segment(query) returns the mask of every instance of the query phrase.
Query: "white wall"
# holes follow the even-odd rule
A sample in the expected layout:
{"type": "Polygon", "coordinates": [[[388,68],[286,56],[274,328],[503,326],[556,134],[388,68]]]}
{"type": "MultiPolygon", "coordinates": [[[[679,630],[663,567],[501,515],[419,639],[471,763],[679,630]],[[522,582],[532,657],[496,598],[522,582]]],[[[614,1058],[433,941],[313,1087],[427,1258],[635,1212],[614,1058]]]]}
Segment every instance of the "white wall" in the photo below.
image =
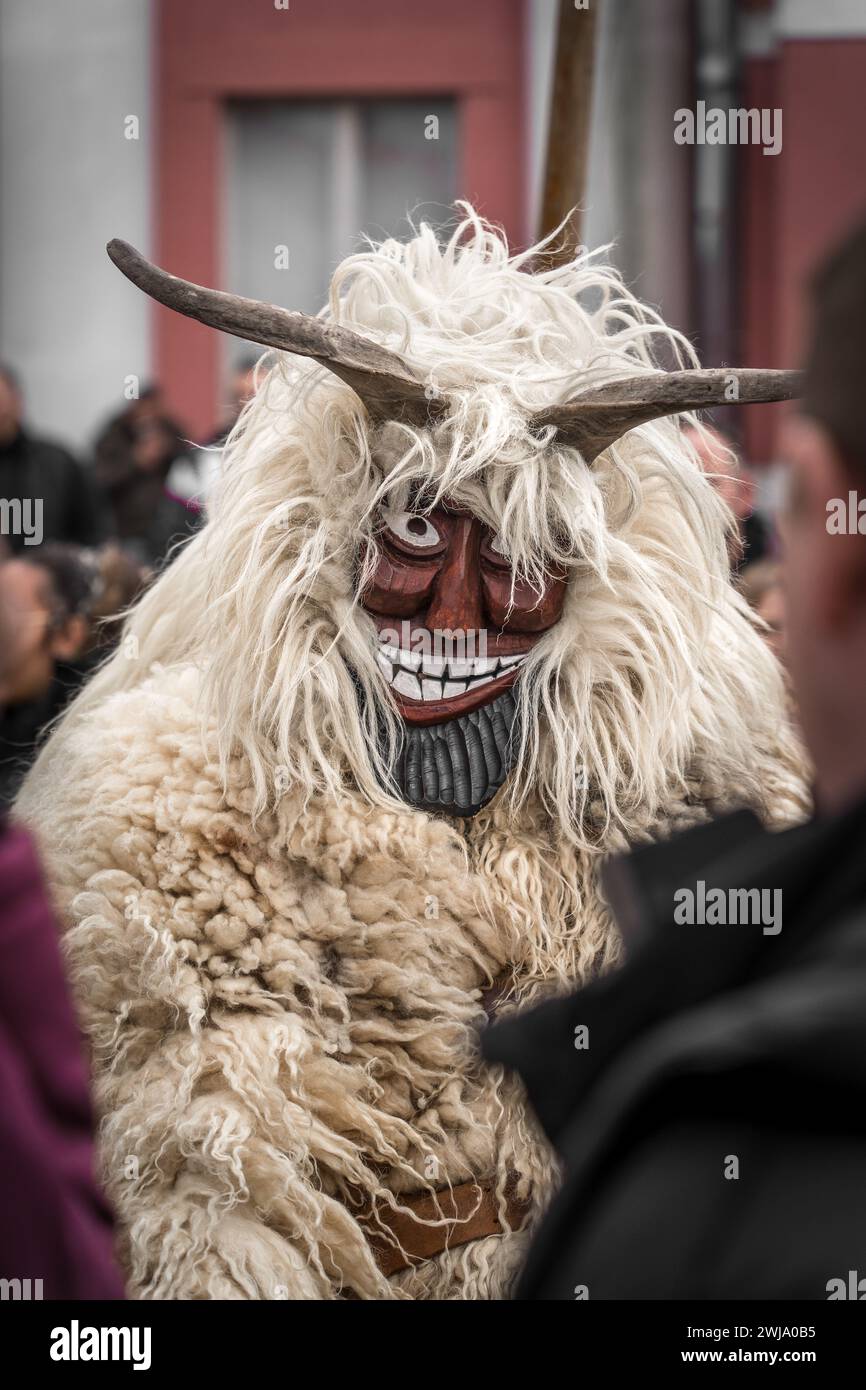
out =
{"type": "MultiPolygon", "coordinates": [[[[227,257],[221,281],[241,294],[315,314],[326,302],[332,270],[346,256],[362,248],[363,236],[407,238],[410,230],[406,215],[437,225],[452,220],[457,183],[457,119],[454,101],[437,97],[427,99],[342,101],[260,101],[232,103],[226,123],[225,158],[225,218],[227,257]],[[288,248],[289,267],[275,268],[276,246],[288,248]],[[429,114],[438,118],[437,138],[424,137],[429,114]]],[[[234,360],[249,354],[250,348],[226,337],[227,356],[234,360]]]]}
{"type": "Polygon", "coordinates": [[[152,144],[150,93],[151,0],[0,0],[0,356],[18,370],[24,384],[30,421],[36,429],[82,447],[100,419],[123,403],[123,378],[130,373],[148,376],[150,365],[149,317],[146,300],[113,268],[104,251],[106,240],[119,235],[150,252],[150,171],[152,144]],[[132,113],[140,118],[140,139],[124,139],[124,118],[132,113]]]}
{"type": "MultiPolygon", "coordinates": [[[[668,321],[681,328],[689,323],[688,241],[689,215],[688,164],[672,137],[674,112],[688,88],[689,64],[687,14],[689,0],[610,0],[601,7],[597,29],[588,180],[583,238],[591,248],[613,242],[610,256],[639,295],[660,306],[668,321]]],[[[548,128],[558,6],[557,0],[529,0],[527,34],[529,193],[533,236],[537,234],[541,189],[548,128]]]]}
{"type": "Polygon", "coordinates": [[[866,3],[862,0],[810,0],[778,0],[772,19],[780,36],[788,38],[799,37],[825,38],[858,37],[866,36],[866,3]]]}
{"type": "Polygon", "coordinates": [[[557,24],[558,0],[529,0],[526,10],[526,47],[525,51],[527,94],[528,201],[529,215],[527,240],[534,241],[538,232],[548,129],[557,24]]]}

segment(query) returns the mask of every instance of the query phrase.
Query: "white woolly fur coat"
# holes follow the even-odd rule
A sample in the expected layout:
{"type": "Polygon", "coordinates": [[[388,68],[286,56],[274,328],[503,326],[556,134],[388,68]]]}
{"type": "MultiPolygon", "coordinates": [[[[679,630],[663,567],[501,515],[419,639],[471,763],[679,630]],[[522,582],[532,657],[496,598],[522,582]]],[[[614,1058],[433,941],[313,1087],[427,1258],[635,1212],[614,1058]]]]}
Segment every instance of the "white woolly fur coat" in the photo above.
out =
{"type": "Polygon", "coordinates": [[[544,451],[515,425],[515,352],[524,396],[546,404],[558,367],[566,395],[578,360],[621,370],[649,369],[638,310],[610,274],[588,265],[533,278],[514,265],[498,237],[472,220],[469,238],[440,249],[428,234],[356,257],[352,290],[331,311],[406,350],[420,369],[452,361],[458,411],[437,441],[419,444],[408,430],[377,453],[352,394],[320,371],[277,362],[238,428],[208,523],[132,613],[121,649],[63,720],[26,782],[17,811],[36,831],[61,919],[76,998],[92,1055],[104,1179],[118,1215],[131,1295],[164,1299],[495,1298],[506,1294],[526,1247],[527,1230],[466,1243],[386,1280],[357,1218],[359,1204],[494,1178],[502,1195],[513,1174],[537,1214],[555,1183],[555,1164],[512,1082],[477,1061],[482,991],[506,972],[510,1009],[615,963],[619,947],[596,882],[603,853],[745,800],[781,822],[803,812],[802,786],[777,670],[725,577],[724,513],[671,421],[636,431],[588,471],[569,450],[544,451]],[[354,603],[359,535],[371,543],[383,487],[420,475],[503,528],[528,574],[546,547],[573,571],[559,629],[539,643],[521,678],[525,740],[511,781],[474,821],[446,823],[377,793],[353,681],[385,705],[371,625],[354,603]],[[615,321],[575,306],[582,279],[620,297],[615,321]],[[459,392],[471,346],[482,379],[483,410],[459,392]],[[561,333],[516,345],[514,318],[558,325],[561,333]]]}

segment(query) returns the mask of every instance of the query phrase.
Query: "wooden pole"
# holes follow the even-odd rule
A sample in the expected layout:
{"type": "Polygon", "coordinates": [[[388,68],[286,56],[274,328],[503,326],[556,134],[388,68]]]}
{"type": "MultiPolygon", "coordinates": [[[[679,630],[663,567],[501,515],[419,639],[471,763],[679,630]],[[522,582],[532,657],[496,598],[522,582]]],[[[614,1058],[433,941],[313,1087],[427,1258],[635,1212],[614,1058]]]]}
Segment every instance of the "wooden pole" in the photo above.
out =
{"type": "Polygon", "coordinates": [[[578,7],[574,0],[560,0],[545,175],[543,190],[540,235],[547,235],[568,216],[569,221],[562,231],[560,241],[540,258],[543,268],[566,263],[573,258],[580,243],[582,214],[587,188],[596,19],[601,0],[588,0],[586,7],[578,7]]]}

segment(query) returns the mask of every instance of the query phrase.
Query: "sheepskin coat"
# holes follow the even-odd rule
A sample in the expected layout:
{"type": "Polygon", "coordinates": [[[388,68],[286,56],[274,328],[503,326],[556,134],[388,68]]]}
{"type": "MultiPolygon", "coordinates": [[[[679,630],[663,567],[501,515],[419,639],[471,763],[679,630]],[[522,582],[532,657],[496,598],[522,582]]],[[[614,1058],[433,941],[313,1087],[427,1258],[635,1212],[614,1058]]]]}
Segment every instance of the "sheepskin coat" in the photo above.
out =
{"type": "MultiPolygon", "coordinates": [[[[104,1177],[125,1231],[123,1253],[134,1294],[155,1298],[328,1298],[351,1292],[362,1297],[490,1298],[505,1295],[525,1249],[526,1233],[490,1237],[456,1249],[389,1281],[382,1278],[352,1207],[363,1193],[398,1202],[402,1192],[516,1174],[537,1211],[549,1193],[555,1167],[513,1083],[477,1062],[474,1030],[484,1022],[480,992],[506,970],[518,995],[527,980],[530,997],[605,967],[619,952],[590,862],[554,856],[542,821],[516,831],[493,810],[461,829],[408,809],[400,814],[371,807],[356,795],[309,805],[298,820],[290,799],[252,828],[249,779],[240,760],[223,789],[214,752],[202,744],[195,708],[196,672],[157,673],[137,690],[115,694],[81,723],[65,753],[61,801],[41,844],[63,917],[74,984],[94,1056],[97,1105],[103,1116],[104,1177]]],[[[702,813],[685,805],[671,808],[665,827],[688,824],[702,813]]]]}
{"type": "Polygon", "coordinates": [[[385,1279],[359,1217],[368,1207],[474,1180],[517,1185],[536,1217],[556,1180],[555,1164],[514,1083],[478,1060],[484,990],[505,978],[504,1010],[583,981],[616,960],[620,948],[597,883],[603,855],[743,802],[781,823],[804,813],[803,782],[778,669],[728,578],[726,536],[731,520],[674,420],[634,429],[588,468],[575,450],[531,430],[527,413],[584,385],[653,369],[652,338],[684,352],[682,341],[591,257],[534,276],[472,212],[445,246],[430,231],[353,256],[335,274],[330,316],[399,350],[449,403],[435,429],[371,425],[353,392],[315,365],[276,356],[228,443],[207,523],[131,613],[118,651],[65,715],[26,781],[16,810],[36,830],[66,931],[67,956],[92,1056],[105,1179],[120,1220],[130,1292],[143,1298],[497,1298],[510,1290],[529,1230],[477,1239],[385,1279]],[[553,566],[569,575],[562,619],[531,648],[515,686],[520,734],[512,772],[492,803],[471,821],[450,822],[410,809],[386,789],[378,729],[397,729],[395,706],[376,658],[376,633],[357,596],[374,562],[382,507],[447,496],[498,531],[516,577],[538,587],[553,566]]]}

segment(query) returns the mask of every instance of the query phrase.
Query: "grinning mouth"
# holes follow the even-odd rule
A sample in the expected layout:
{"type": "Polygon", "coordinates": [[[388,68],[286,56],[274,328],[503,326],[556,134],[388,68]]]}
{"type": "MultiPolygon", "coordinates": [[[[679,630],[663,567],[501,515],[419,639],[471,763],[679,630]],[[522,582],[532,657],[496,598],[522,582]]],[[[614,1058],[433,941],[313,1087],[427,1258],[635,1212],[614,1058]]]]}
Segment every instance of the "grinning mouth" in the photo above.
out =
{"type": "Polygon", "coordinates": [[[377,654],[378,662],[390,686],[405,699],[421,702],[441,701],[469,694],[513,674],[526,657],[527,652],[503,656],[464,658],[431,657],[399,647],[382,645],[377,654]]]}

